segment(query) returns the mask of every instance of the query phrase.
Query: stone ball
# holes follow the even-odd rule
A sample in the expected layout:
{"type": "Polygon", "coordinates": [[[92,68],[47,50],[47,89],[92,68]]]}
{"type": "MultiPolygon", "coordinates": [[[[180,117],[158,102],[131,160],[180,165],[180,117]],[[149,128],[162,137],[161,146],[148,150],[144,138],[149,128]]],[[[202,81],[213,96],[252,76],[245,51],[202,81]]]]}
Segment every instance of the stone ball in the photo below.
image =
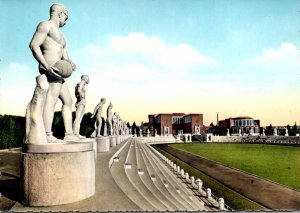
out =
{"type": "Polygon", "coordinates": [[[72,69],[72,65],[69,61],[65,60],[60,60],[55,63],[54,67],[58,69],[58,71],[55,71],[56,73],[60,75],[64,78],[66,78],[70,77],[73,71],[72,69]]]}

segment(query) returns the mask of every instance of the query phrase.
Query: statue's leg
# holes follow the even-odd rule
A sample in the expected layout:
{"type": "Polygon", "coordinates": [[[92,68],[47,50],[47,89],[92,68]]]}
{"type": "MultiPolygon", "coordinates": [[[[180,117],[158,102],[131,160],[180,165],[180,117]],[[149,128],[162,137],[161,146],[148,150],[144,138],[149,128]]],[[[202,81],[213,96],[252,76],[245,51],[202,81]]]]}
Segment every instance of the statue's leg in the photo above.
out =
{"type": "Polygon", "coordinates": [[[85,106],[82,104],[78,104],[80,105],[77,105],[76,111],[76,115],[73,125],[73,130],[74,134],[75,134],[80,137],[81,137],[85,138],[82,136],[80,136],[80,125],[83,117],[84,111],[85,106]]]}
{"type": "Polygon", "coordinates": [[[62,84],[57,82],[49,82],[49,87],[44,107],[43,117],[45,129],[47,136],[48,143],[51,143],[64,142],[56,138],[52,135],[52,125],[54,114],[55,105],[56,105],[58,99],[62,84]]]}
{"type": "Polygon", "coordinates": [[[101,116],[100,119],[96,119],[98,120],[97,133],[97,137],[100,137],[101,135],[101,129],[102,125],[101,116]]]}
{"type": "Polygon", "coordinates": [[[61,99],[62,103],[62,115],[65,128],[65,135],[64,140],[67,141],[80,141],[80,138],[73,133],[72,122],[72,107],[73,101],[66,83],[63,83],[60,91],[59,98],[61,99]]]}

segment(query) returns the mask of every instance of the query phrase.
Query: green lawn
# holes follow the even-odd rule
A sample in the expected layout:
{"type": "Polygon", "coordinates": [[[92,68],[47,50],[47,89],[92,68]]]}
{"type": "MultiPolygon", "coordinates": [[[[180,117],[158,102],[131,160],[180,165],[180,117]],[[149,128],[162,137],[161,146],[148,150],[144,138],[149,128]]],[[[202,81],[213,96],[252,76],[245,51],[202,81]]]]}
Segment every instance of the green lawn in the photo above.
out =
{"type": "Polygon", "coordinates": [[[287,186],[300,190],[300,147],[274,145],[260,144],[240,144],[218,143],[194,143],[192,144],[173,144],[173,146],[218,162],[222,164],[242,170],[287,186]]]}

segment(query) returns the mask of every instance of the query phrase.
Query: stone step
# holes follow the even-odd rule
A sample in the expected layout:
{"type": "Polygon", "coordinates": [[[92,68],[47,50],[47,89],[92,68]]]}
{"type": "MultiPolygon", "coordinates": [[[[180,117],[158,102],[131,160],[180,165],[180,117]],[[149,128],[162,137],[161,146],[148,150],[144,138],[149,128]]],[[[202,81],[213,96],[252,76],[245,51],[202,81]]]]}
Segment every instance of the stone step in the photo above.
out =
{"type": "Polygon", "coordinates": [[[217,211],[218,209],[218,203],[214,199],[210,199],[208,200],[206,196],[206,192],[205,191],[199,192],[198,187],[195,188],[196,184],[195,182],[193,185],[190,179],[187,182],[186,177],[184,177],[176,171],[178,170],[176,169],[175,169],[162,159],[159,157],[163,154],[160,154],[157,150],[152,147],[151,146],[151,150],[155,153],[157,154],[157,155],[161,160],[169,169],[174,176],[184,185],[191,190],[197,199],[199,203],[200,201],[200,205],[202,205],[204,204],[206,209],[209,211],[217,211]]]}
{"type": "Polygon", "coordinates": [[[143,146],[145,145],[141,144],[142,151],[144,158],[144,159],[151,174],[155,174],[156,178],[155,184],[163,194],[176,206],[176,210],[194,210],[191,206],[187,206],[185,201],[182,201],[182,199],[173,187],[165,187],[164,181],[168,181],[162,173],[165,171],[161,171],[157,164],[152,158],[154,156],[149,156],[148,149],[150,148],[143,146]]]}
{"type": "Polygon", "coordinates": [[[110,170],[113,177],[115,181],[122,190],[128,197],[131,200],[137,205],[144,210],[157,210],[154,206],[149,203],[137,190],[133,184],[132,186],[132,184],[128,178],[124,168],[125,162],[128,156],[129,149],[131,148],[132,139],[130,139],[118,156],[119,158],[119,162],[117,163],[113,163],[110,170]]]}
{"type": "Polygon", "coordinates": [[[134,139],[132,144],[135,146],[131,146],[131,147],[128,153],[127,163],[131,163],[132,167],[132,169],[130,170],[126,170],[126,175],[127,173],[128,178],[135,187],[144,198],[156,208],[161,211],[165,211],[168,210],[166,206],[158,199],[157,198],[145,185],[138,174],[137,164],[136,153],[138,149],[136,143],[134,139]]]}
{"type": "Polygon", "coordinates": [[[142,155],[141,150],[139,143],[137,143],[138,148],[136,153],[137,161],[137,166],[144,172],[143,176],[140,176],[140,177],[143,182],[148,188],[152,193],[155,196],[166,206],[167,210],[172,211],[176,210],[177,208],[164,194],[160,191],[154,183],[155,180],[156,182],[156,178],[155,174],[150,174],[145,163],[142,155]]]}
{"type": "Polygon", "coordinates": [[[169,182],[171,184],[175,187],[176,191],[180,190],[181,193],[180,194],[182,198],[183,199],[191,206],[196,210],[204,209],[203,202],[201,202],[194,196],[192,191],[186,188],[176,177],[170,170],[165,163],[161,161],[155,153],[156,150],[148,144],[144,146],[147,146],[154,157],[153,158],[157,165],[157,166],[166,171],[163,174],[169,182]]]}

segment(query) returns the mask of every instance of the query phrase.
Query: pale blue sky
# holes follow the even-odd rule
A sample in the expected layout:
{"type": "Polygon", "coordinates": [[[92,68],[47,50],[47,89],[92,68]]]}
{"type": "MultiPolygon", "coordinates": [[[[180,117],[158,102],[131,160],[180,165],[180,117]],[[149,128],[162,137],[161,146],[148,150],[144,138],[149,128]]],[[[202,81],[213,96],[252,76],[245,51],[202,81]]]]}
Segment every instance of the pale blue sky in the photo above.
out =
{"type": "MultiPolygon", "coordinates": [[[[70,58],[77,64],[77,70],[67,81],[72,95],[75,86],[82,74],[89,74],[91,82],[87,87],[87,111],[92,111],[102,96],[114,103],[115,109],[124,120],[140,122],[147,121],[147,115],[153,113],[168,112],[203,113],[205,125],[215,121],[217,112],[222,118],[246,115],[260,119],[263,125],[282,125],[300,123],[300,103],[299,99],[300,85],[300,31],[300,0],[140,0],[67,0],[61,2],[69,9],[69,19],[62,31],[66,39],[70,58]]],[[[33,58],[28,46],[37,25],[40,21],[49,19],[49,7],[56,2],[43,0],[0,0],[0,114],[24,114],[27,102],[31,99],[34,86],[34,77],[38,75],[37,64],[33,58]]]]}

